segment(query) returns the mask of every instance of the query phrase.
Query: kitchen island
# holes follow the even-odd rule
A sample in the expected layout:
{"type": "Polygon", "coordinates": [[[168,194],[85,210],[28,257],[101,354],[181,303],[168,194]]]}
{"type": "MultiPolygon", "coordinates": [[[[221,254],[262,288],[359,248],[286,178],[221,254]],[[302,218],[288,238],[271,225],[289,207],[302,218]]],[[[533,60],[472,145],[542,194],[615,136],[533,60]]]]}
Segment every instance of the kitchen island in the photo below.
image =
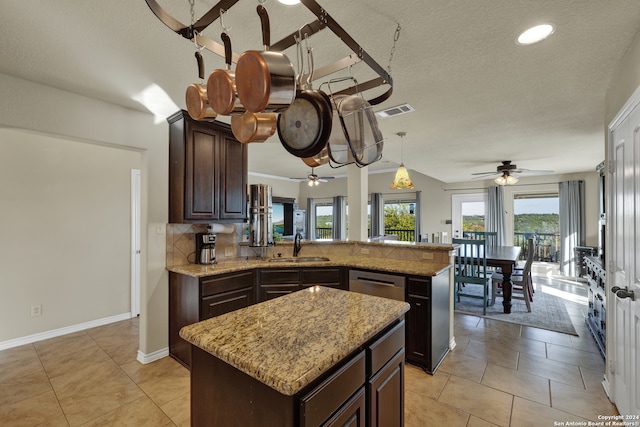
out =
{"type": "Polygon", "coordinates": [[[403,314],[409,310],[409,303],[318,286],[309,288],[225,314],[182,328],[179,335],[192,345],[191,388],[191,425],[258,426],[273,425],[282,426],[341,425],[348,419],[358,420],[357,425],[364,425],[366,416],[376,425],[402,425],[404,352],[404,327],[403,314]]]}

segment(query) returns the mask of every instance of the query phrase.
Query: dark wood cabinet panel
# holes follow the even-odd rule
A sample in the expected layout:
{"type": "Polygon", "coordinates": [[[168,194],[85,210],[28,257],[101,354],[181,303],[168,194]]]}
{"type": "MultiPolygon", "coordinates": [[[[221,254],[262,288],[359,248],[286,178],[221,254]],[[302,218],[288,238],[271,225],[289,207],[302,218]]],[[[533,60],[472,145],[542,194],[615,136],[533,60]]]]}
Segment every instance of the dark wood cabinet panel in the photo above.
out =
{"type": "Polygon", "coordinates": [[[259,301],[275,298],[282,295],[312,286],[324,286],[347,290],[348,286],[348,271],[346,268],[334,267],[304,267],[300,268],[292,267],[290,268],[266,269],[259,270],[258,275],[258,296],[259,301]]]}
{"type": "Polygon", "coordinates": [[[219,145],[217,141],[219,137],[218,133],[202,127],[193,125],[190,132],[186,135],[187,142],[185,147],[186,153],[184,196],[184,220],[206,220],[218,217],[218,202],[215,197],[218,190],[218,167],[216,159],[219,155],[217,149],[219,145]]]}
{"type": "Polygon", "coordinates": [[[220,168],[221,174],[220,186],[221,190],[220,205],[220,219],[237,219],[244,220],[247,215],[247,192],[246,194],[248,170],[246,144],[242,144],[227,135],[223,135],[224,140],[220,147],[220,156],[222,163],[220,168]]]}
{"type": "Polygon", "coordinates": [[[220,122],[198,121],[191,119],[186,111],[180,111],[169,118],[169,223],[191,223],[238,220],[242,221],[246,219],[247,175],[247,146],[234,139],[229,125],[220,122]]]}
{"type": "Polygon", "coordinates": [[[256,301],[254,284],[255,280],[255,275],[253,270],[245,271],[204,278],[200,279],[200,295],[201,301],[200,320],[204,320],[211,317],[226,313],[255,304],[256,301]]]}
{"type": "Polygon", "coordinates": [[[300,425],[303,427],[318,427],[324,424],[327,419],[347,402],[351,396],[365,384],[366,374],[365,352],[362,351],[343,366],[336,372],[300,399],[300,412],[301,420],[300,425]]]}
{"type": "Polygon", "coordinates": [[[179,336],[180,329],[185,326],[199,321],[199,293],[198,278],[191,277],[171,272],[169,274],[169,352],[172,357],[185,366],[189,368],[191,361],[191,345],[179,336]]]}
{"type": "Polygon", "coordinates": [[[336,288],[346,290],[348,289],[348,270],[344,268],[336,268],[328,267],[314,268],[310,267],[308,268],[304,268],[300,270],[300,283],[302,287],[316,286],[316,285],[336,288]]]}
{"type": "Polygon", "coordinates": [[[261,284],[258,291],[259,293],[259,302],[265,301],[279,297],[299,290],[300,288],[298,284],[261,284]]]}
{"type": "Polygon", "coordinates": [[[426,362],[429,358],[430,314],[430,298],[421,296],[409,294],[407,300],[411,307],[409,311],[406,315],[407,321],[407,336],[406,343],[407,359],[410,361],[416,361],[421,364],[426,362]]]}
{"type": "Polygon", "coordinates": [[[369,410],[369,421],[368,425],[371,427],[400,427],[404,425],[404,361],[405,353],[403,348],[368,382],[369,396],[368,406],[369,410]]]}
{"type": "Polygon", "coordinates": [[[323,427],[365,427],[366,423],[366,390],[363,386],[333,417],[323,424],[323,427]]]}
{"type": "Polygon", "coordinates": [[[440,363],[449,350],[449,273],[446,271],[436,276],[430,277],[407,277],[407,301],[411,307],[406,316],[407,321],[406,336],[406,361],[421,367],[428,373],[434,373],[440,363]]]}
{"type": "Polygon", "coordinates": [[[184,326],[251,305],[256,302],[254,282],[255,278],[254,270],[245,271],[201,278],[170,272],[169,277],[169,352],[172,357],[188,368],[191,366],[191,346],[179,336],[179,331],[184,326]]]}

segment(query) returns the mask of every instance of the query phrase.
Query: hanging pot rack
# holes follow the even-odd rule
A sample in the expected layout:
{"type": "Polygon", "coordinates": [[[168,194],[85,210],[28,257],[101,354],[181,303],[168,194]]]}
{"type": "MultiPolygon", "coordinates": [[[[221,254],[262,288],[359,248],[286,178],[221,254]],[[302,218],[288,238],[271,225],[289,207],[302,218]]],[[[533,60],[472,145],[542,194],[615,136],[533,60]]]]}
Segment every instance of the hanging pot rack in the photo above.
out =
{"type": "MultiPolygon", "coordinates": [[[[271,51],[282,51],[294,45],[299,34],[313,35],[327,27],[354,52],[343,58],[314,70],[314,79],[322,78],[361,62],[365,62],[379,77],[346,88],[333,94],[350,95],[387,85],[388,89],[382,94],[367,101],[372,105],[377,105],[390,97],[393,89],[393,80],[386,70],[377,63],[342,27],[331,15],[314,0],[300,0],[303,5],[318,18],[314,21],[306,24],[300,30],[296,30],[270,46],[271,51]]],[[[212,23],[219,19],[222,11],[227,11],[235,5],[239,0],[221,0],[192,25],[185,25],[173,17],[154,0],[145,0],[148,6],[158,18],[162,22],[176,33],[219,56],[224,58],[224,46],[202,35],[203,31],[212,23]]],[[[232,62],[237,62],[239,54],[232,52],[232,62]]]]}

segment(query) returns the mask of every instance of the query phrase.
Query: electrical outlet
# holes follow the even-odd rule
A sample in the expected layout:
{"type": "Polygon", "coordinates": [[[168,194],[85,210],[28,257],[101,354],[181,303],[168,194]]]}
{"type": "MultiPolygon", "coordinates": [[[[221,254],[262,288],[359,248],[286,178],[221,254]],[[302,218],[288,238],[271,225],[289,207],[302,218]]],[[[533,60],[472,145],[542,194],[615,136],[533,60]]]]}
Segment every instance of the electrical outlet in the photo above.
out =
{"type": "Polygon", "coordinates": [[[31,308],[31,317],[36,317],[41,316],[42,312],[42,305],[40,304],[36,305],[32,305],[31,308]]]}
{"type": "Polygon", "coordinates": [[[163,224],[157,224],[155,230],[156,234],[164,234],[165,232],[165,225],[163,224]]]}
{"type": "Polygon", "coordinates": [[[423,252],[423,259],[427,260],[431,260],[434,259],[434,256],[432,252],[423,252]]]}
{"type": "Polygon", "coordinates": [[[361,248],[360,252],[362,253],[360,254],[369,254],[369,249],[367,248],[361,248]]]}
{"type": "Polygon", "coordinates": [[[224,254],[226,257],[230,257],[234,255],[234,248],[232,247],[225,247],[224,250],[224,254]]]}

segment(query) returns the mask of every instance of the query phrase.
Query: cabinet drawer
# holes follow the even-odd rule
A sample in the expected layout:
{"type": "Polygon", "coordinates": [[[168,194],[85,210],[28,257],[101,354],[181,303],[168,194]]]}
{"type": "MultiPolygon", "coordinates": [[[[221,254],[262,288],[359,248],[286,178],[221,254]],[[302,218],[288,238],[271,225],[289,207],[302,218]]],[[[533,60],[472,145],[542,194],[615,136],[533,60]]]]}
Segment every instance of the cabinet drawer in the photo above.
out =
{"type": "Polygon", "coordinates": [[[253,287],[254,281],[254,276],[253,272],[245,272],[226,274],[222,276],[214,276],[201,279],[201,297],[205,297],[207,296],[230,291],[242,288],[253,287]]]}
{"type": "Polygon", "coordinates": [[[405,346],[405,321],[402,320],[367,348],[367,356],[370,368],[369,376],[373,376],[400,350],[405,346]]]}
{"type": "Polygon", "coordinates": [[[299,284],[300,280],[299,269],[270,269],[268,270],[260,270],[259,283],[260,285],[267,284],[299,284]]]}
{"type": "Polygon", "coordinates": [[[430,296],[431,292],[431,278],[426,278],[410,277],[407,281],[407,288],[408,294],[420,295],[421,296],[430,296]]]}
{"type": "Polygon", "coordinates": [[[348,363],[328,378],[306,395],[301,398],[300,407],[301,425],[305,427],[320,426],[352,396],[356,391],[362,387],[365,382],[365,353],[362,351],[351,359],[348,363]]]}
{"type": "Polygon", "coordinates": [[[331,284],[337,284],[341,283],[341,270],[338,268],[306,268],[301,271],[301,284],[309,284],[313,285],[326,283],[331,284]]]}

